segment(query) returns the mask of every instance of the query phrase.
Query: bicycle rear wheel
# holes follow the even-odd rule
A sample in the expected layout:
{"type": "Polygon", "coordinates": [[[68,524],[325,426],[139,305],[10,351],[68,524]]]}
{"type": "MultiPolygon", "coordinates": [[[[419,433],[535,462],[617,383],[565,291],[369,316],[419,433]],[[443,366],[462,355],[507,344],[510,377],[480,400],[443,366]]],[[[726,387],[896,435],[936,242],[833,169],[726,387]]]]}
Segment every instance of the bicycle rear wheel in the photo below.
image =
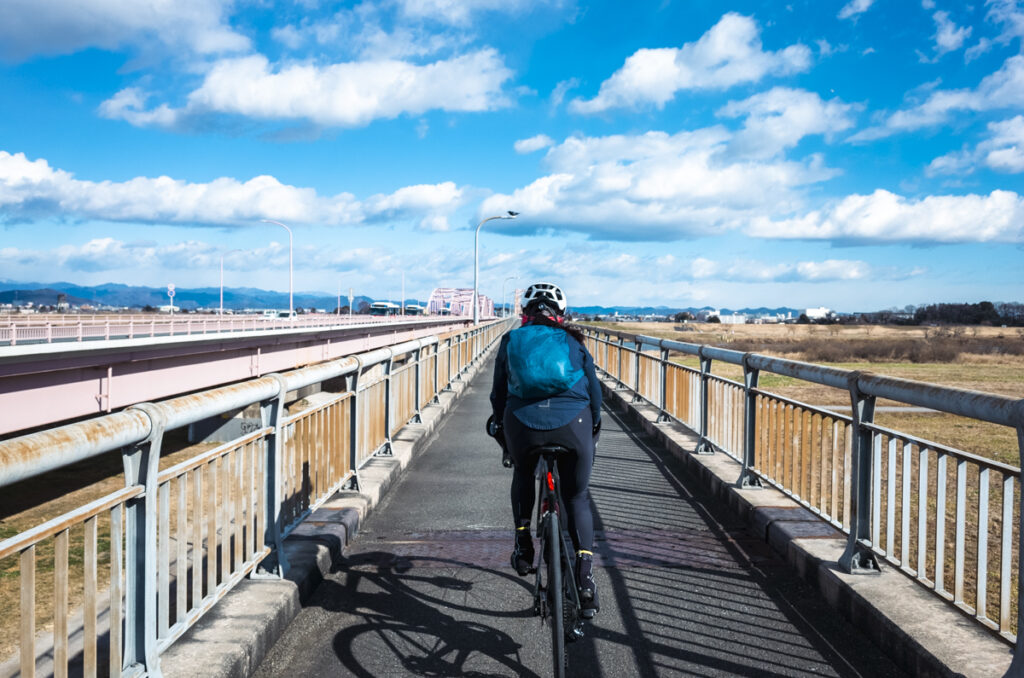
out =
{"type": "Polygon", "coordinates": [[[557,678],[564,678],[566,668],[565,645],[564,606],[563,581],[560,527],[557,514],[552,513],[547,516],[546,536],[548,550],[547,559],[549,615],[552,643],[553,675],[557,678]]]}

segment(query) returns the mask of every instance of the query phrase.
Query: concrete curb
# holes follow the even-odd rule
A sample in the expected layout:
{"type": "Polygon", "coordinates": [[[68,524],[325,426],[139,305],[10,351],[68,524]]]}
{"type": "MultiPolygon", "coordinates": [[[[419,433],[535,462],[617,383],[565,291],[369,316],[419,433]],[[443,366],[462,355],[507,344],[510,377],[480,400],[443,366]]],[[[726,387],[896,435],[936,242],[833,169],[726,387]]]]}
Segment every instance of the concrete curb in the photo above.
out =
{"type": "Polygon", "coordinates": [[[742,465],[724,454],[695,455],[698,435],[678,422],[657,423],[658,409],[646,403],[632,403],[633,390],[618,388],[614,379],[602,379],[606,405],[624,414],[655,439],[659,445],[684,462],[685,467],[709,491],[743,519],[808,582],[816,587],[831,606],[863,632],[900,667],[915,676],[939,676],[1004,677],[1012,658],[1012,648],[891,566],[883,565],[879,576],[849,575],[839,570],[836,562],[845,549],[846,536],[776,488],[746,489],[737,487],[742,465]]]}
{"type": "Polygon", "coordinates": [[[330,572],[368,513],[376,507],[414,457],[432,442],[445,422],[445,417],[498,345],[496,341],[452,386],[452,390],[439,393],[440,402],[426,406],[421,413],[422,423],[408,424],[392,438],[393,455],[373,457],[359,472],[359,491],[339,491],[308,517],[285,539],[284,550],[291,565],[285,579],[248,579],[240,583],[161,656],[161,667],[164,678],[245,678],[255,671],[270,649],[301,610],[302,604],[330,572]]]}

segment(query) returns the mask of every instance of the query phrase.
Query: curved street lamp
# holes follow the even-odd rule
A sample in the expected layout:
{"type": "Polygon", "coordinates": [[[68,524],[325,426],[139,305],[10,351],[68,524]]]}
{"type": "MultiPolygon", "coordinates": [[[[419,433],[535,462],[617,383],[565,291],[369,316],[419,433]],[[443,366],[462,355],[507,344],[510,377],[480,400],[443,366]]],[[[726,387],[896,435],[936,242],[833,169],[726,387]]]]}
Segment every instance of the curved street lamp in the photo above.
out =
{"type": "Polygon", "coordinates": [[[294,313],[293,294],[293,238],[291,229],[284,224],[278,221],[267,219],[262,219],[262,223],[268,223],[277,225],[283,228],[288,232],[289,238],[289,320],[293,317],[294,313]]]}
{"type": "Polygon", "coordinates": [[[474,281],[472,302],[473,306],[473,324],[476,325],[479,320],[478,295],[478,265],[479,233],[481,228],[486,222],[497,219],[515,219],[520,213],[512,211],[507,211],[507,215],[498,215],[485,218],[477,225],[475,233],[474,262],[474,281]]]}

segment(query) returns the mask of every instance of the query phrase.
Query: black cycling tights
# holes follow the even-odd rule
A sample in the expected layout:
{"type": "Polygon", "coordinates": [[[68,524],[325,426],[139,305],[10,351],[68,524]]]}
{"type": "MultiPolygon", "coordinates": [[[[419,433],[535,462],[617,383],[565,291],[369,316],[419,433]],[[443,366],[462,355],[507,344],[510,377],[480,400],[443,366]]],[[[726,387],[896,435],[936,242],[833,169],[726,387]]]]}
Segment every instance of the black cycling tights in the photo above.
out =
{"type": "Polygon", "coordinates": [[[591,551],[593,544],[593,518],[590,505],[589,482],[594,461],[594,440],[592,436],[592,419],[589,406],[585,406],[568,424],[554,430],[538,430],[527,427],[507,409],[504,418],[504,430],[508,449],[515,463],[511,492],[513,516],[517,527],[529,524],[533,514],[536,491],[536,480],[534,476],[538,458],[538,454],[528,454],[529,450],[544,444],[557,444],[576,451],[576,455],[565,455],[558,464],[559,477],[562,484],[562,494],[567,506],[569,531],[575,549],[591,551]]]}

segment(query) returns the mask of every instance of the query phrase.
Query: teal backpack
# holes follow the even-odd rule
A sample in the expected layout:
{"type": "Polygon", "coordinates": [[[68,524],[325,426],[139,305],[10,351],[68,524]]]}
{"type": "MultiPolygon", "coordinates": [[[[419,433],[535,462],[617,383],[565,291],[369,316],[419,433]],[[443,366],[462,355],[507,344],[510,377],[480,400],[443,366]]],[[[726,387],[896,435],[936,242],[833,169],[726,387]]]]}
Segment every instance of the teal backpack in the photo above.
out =
{"type": "Polygon", "coordinates": [[[567,332],[560,329],[539,324],[524,326],[510,332],[507,348],[508,389],[513,395],[525,399],[534,399],[554,396],[571,388],[585,374],[581,368],[574,368],[570,359],[570,349],[567,332]]]}

